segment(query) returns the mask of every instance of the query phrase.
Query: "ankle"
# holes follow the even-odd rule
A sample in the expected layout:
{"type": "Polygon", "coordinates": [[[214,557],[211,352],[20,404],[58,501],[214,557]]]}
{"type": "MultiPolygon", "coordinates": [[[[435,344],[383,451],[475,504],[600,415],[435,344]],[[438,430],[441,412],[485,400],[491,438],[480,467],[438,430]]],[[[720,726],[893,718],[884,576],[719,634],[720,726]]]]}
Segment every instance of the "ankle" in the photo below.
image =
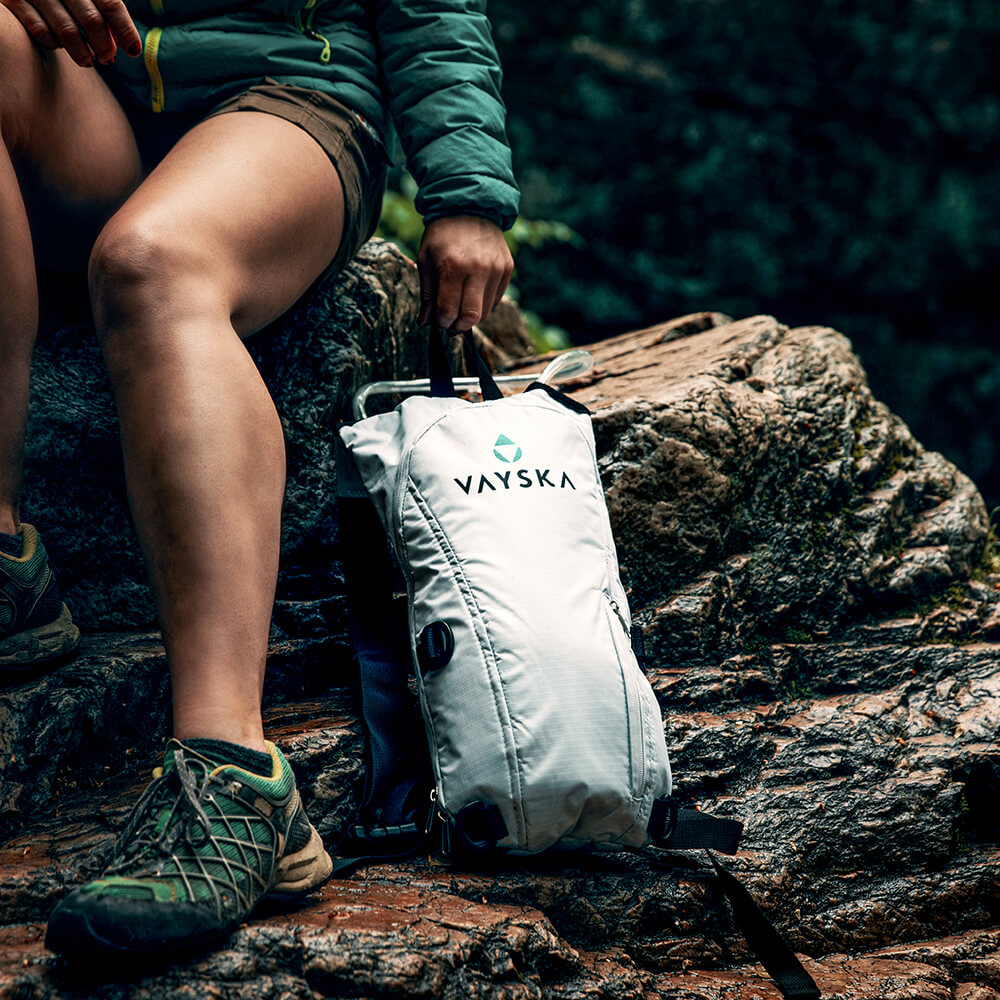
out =
{"type": "Polygon", "coordinates": [[[236,745],[261,753],[268,753],[262,730],[248,731],[236,726],[229,726],[216,720],[206,722],[197,722],[187,725],[175,724],[173,737],[183,743],[193,739],[197,740],[208,739],[236,745]]]}

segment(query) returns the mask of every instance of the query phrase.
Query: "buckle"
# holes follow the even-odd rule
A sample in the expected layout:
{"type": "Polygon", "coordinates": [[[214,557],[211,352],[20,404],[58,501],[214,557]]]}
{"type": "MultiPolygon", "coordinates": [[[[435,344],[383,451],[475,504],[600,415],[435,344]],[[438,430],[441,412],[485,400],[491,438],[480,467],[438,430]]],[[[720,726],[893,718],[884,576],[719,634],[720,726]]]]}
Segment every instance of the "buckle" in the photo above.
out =
{"type": "Polygon", "coordinates": [[[385,824],[366,826],[361,823],[356,823],[349,829],[345,840],[349,840],[361,847],[359,853],[386,854],[401,854],[418,848],[431,832],[435,818],[435,807],[432,799],[426,816],[422,823],[413,821],[396,824],[385,824]]]}
{"type": "Polygon", "coordinates": [[[679,802],[670,795],[654,800],[647,829],[653,840],[660,846],[666,846],[666,844],[676,831],[679,817],[679,802]]]}

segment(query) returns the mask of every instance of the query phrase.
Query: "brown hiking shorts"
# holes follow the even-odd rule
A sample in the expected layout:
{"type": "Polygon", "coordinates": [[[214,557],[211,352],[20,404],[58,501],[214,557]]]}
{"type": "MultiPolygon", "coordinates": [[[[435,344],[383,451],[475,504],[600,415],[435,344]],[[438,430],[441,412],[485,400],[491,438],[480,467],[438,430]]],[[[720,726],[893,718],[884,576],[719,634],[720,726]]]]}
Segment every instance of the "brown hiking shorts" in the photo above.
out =
{"type": "Polygon", "coordinates": [[[376,133],[360,115],[327,94],[265,78],[263,82],[224,100],[206,112],[154,112],[137,107],[129,100],[120,100],[135,134],[145,173],[151,171],[185,133],[200,122],[217,115],[241,111],[254,111],[272,114],[292,122],[310,134],[328,155],[342,181],[345,201],[344,232],[338,252],[318,280],[341,270],[373,234],[378,224],[386,179],[388,157],[376,133]]]}

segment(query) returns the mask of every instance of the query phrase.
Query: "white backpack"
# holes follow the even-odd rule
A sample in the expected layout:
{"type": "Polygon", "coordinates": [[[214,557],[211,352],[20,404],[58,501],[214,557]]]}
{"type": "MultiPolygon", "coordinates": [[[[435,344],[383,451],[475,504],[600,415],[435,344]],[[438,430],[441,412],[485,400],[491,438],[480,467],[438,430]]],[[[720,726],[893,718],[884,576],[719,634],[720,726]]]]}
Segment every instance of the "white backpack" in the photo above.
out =
{"type": "MultiPolygon", "coordinates": [[[[671,776],[660,709],[633,650],[631,622],[600,477],[590,417],[584,406],[539,382],[517,395],[504,398],[477,356],[483,402],[474,404],[455,397],[441,341],[432,334],[432,396],[410,396],[394,409],[341,428],[340,436],[352,460],[340,462],[341,525],[355,645],[358,650],[370,761],[364,805],[352,832],[351,855],[404,853],[438,823],[449,853],[533,853],[555,848],[712,847],[733,854],[743,828],[738,822],[680,809],[671,796],[671,776]],[[387,566],[377,554],[372,503],[406,583],[408,652],[398,648],[385,595],[387,566]],[[415,675],[433,782],[431,816],[421,817],[421,783],[405,685],[415,675]]],[[[769,926],[794,974],[785,996],[819,997],[814,983],[769,926]]]]}

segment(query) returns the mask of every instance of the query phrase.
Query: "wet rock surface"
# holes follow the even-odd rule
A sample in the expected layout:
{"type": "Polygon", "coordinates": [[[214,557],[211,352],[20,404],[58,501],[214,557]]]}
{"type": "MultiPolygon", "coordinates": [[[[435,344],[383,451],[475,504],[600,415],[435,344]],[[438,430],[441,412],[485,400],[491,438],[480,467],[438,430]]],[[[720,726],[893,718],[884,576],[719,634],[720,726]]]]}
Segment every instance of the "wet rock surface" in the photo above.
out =
{"type": "MultiPolygon", "coordinates": [[[[707,312],[594,345],[597,369],[572,392],[594,409],[600,461],[636,619],[645,631],[650,679],[660,700],[680,798],[747,823],[743,851],[730,863],[806,962],[826,997],[848,1000],[997,1000],[1000,996],[1000,663],[997,558],[986,512],[972,483],[939,456],[926,453],[896,418],[872,398],[847,341],[829,329],[786,329],[766,316],[733,323],[707,312]]],[[[777,999],[736,932],[706,859],[692,852],[523,859],[491,870],[462,870],[424,858],[373,867],[328,884],[301,910],[264,909],[215,955],[110,981],[60,966],[42,947],[43,919],[64,890],[97,872],[167,733],[167,668],[154,634],[94,632],[77,659],[49,675],[0,692],[0,914],[0,998],[381,997],[777,999]]],[[[326,556],[335,533],[323,483],[306,477],[287,538],[291,571],[278,605],[266,697],[268,733],[291,755],[312,819],[330,842],[351,817],[362,769],[355,686],[336,566],[326,556]],[[318,535],[316,566],[303,555],[318,535]]],[[[319,407],[314,397],[286,426],[320,476],[319,407]]],[[[90,595],[92,622],[113,621],[118,598],[90,595]]],[[[342,359],[338,379],[356,379],[356,367],[342,359]]],[[[387,349],[379,365],[406,364],[387,349]]]]}

